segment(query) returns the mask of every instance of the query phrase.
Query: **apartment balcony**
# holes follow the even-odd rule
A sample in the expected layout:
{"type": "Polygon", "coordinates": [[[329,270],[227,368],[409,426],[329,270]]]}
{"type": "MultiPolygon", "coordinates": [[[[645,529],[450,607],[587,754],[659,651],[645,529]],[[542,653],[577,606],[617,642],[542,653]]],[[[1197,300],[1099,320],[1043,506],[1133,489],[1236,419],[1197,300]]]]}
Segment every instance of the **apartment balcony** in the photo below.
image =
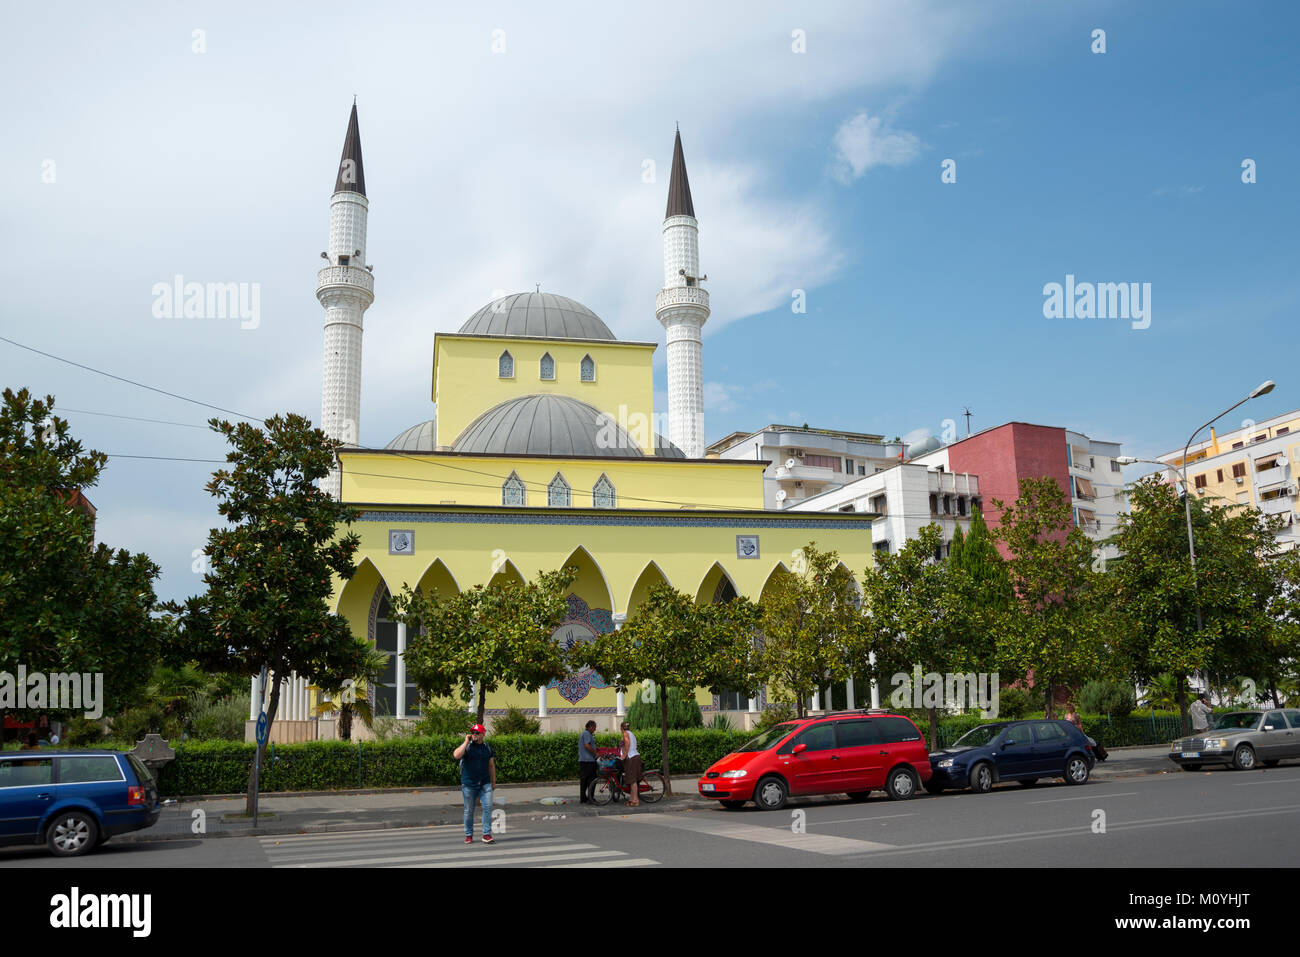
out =
{"type": "Polygon", "coordinates": [[[1267,515],[1294,513],[1296,506],[1296,497],[1294,487],[1291,487],[1291,493],[1260,501],[1259,506],[1260,511],[1267,515]]]}
{"type": "Polygon", "coordinates": [[[812,466],[797,464],[793,466],[780,465],[773,470],[773,477],[783,483],[793,481],[843,484],[847,480],[844,475],[828,467],[812,466]]]}

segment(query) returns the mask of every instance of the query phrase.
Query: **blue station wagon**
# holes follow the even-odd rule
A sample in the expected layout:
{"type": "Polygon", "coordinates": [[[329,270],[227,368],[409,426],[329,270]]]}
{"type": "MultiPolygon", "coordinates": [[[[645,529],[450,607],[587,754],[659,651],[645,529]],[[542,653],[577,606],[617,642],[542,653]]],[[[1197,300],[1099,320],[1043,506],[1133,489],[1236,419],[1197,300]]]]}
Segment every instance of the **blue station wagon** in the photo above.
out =
{"type": "Polygon", "coordinates": [[[102,750],[37,750],[0,753],[0,845],[45,843],[51,852],[60,856],[76,856],[86,853],[113,836],[153,826],[162,811],[156,785],[146,766],[133,754],[102,750]]]}

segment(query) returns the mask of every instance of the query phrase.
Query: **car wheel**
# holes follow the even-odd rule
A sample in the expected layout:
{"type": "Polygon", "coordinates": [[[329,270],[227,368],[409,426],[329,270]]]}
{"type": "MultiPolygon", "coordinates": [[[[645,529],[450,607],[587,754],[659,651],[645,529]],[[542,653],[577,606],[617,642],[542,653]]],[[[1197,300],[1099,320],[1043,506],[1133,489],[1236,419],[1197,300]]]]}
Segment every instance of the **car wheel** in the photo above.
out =
{"type": "Polygon", "coordinates": [[[944,790],[944,786],[932,779],[932,780],[926,782],[924,786],[927,792],[933,795],[941,794],[944,790]]]}
{"type": "Polygon", "coordinates": [[[1022,779],[1018,782],[1021,786],[1026,787],[1031,787],[1036,785],[1039,779],[1037,778],[1030,778],[1028,779],[1022,779]]]}
{"type": "Polygon", "coordinates": [[[1070,785],[1081,785],[1087,783],[1089,776],[1089,769],[1086,761],[1081,755],[1075,755],[1068,759],[1063,775],[1066,783],[1070,785]]]}
{"type": "Polygon", "coordinates": [[[891,771],[886,782],[886,791],[889,797],[894,800],[906,800],[914,797],[919,784],[915,770],[904,767],[891,771]]]}
{"type": "Polygon", "coordinates": [[[980,762],[970,771],[970,790],[974,793],[983,794],[991,790],[994,782],[994,777],[991,765],[986,762],[980,762]]]}
{"type": "Polygon", "coordinates": [[[1181,766],[1184,771],[1193,772],[1198,771],[1202,768],[1200,764],[1183,764],[1181,766]]]}
{"type": "Polygon", "coordinates": [[[755,791],[755,802],[760,809],[772,811],[779,810],[786,805],[788,790],[786,784],[780,777],[770,776],[760,781],[755,791]]]}
{"type": "Polygon", "coordinates": [[[1233,767],[1239,770],[1250,770],[1255,768],[1256,764],[1256,756],[1254,750],[1248,745],[1244,744],[1237,747],[1233,756],[1233,767]]]}
{"type": "Polygon", "coordinates": [[[870,796],[872,792],[869,790],[848,792],[848,797],[855,802],[861,802],[867,800],[870,796]]]}
{"type": "Polygon", "coordinates": [[[1274,759],[1270,760],[1265,760],[1262,762],[1265,767],[1269,768],[1276,767],[1279,763],[1279,759],[1274,759]]]}
{"type": "Polygon", "coordinates": [[[742,808],[746,802],[739,800],[722,800],[720,803],[722,807],[728,810],[736,810],[742,808]]]}
{"type": "Polygon", "coordinates": [[[98,833],[96,821],[89,814],[79,811],[63,812],[55,817],[47,829],[47,846],[54,855],[67,857],[83,855],[96,846],[98,833]]]}

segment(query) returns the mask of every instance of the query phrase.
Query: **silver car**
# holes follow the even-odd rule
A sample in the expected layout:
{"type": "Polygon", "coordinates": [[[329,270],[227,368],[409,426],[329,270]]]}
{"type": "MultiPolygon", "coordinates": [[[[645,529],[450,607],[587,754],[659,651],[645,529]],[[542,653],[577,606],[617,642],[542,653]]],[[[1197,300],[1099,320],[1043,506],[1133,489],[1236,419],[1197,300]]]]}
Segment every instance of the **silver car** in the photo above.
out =
{"type": "Polygon", "coordinates": [[[1170,758],[1186,771],[1197,771],[1204,764],[1225,764],[1240,770],[1254,769],[1260,764],[1272,768],[1281,760],[1300,757],[1300,708],[1265,711],[1238,711],[1217,716],[1213,727],[1195,737],[1180,739],[1171,743],[1170,758]]]}

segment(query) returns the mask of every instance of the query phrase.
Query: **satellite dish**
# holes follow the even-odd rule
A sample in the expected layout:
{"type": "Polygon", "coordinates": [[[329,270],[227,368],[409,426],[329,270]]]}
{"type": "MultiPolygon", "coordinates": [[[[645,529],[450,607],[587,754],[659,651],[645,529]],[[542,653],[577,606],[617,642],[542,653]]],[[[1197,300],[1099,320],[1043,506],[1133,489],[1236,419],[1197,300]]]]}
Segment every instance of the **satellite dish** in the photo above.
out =
{"type": "Polygon", "coordinates": [[[795,458],[790,458],[786,460],[785,466],[787,469],[791,469],[797,466],[797,462],[795,458]]]}
{"type": "Polygon", "coordinates": [[[787,496],[787,492],[783,489],[777,491],[775,495],[775,499],[778,503],[784,501],[787,496]]]}

